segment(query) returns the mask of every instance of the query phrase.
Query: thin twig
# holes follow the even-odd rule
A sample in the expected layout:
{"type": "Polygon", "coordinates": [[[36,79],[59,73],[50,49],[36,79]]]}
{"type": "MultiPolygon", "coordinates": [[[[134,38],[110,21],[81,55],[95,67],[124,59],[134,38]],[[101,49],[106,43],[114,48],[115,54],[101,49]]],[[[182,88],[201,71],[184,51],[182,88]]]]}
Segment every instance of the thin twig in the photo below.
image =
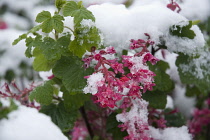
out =
{"type": "Polygon", "coordinates": [[[84,106],[82,106],[82,108],[81,106],[79,110],[84,120],[89,133],[91,140],[93,139],[94,135],[94,134],[88,121],[88,120],[85,110],[84,106]]]}

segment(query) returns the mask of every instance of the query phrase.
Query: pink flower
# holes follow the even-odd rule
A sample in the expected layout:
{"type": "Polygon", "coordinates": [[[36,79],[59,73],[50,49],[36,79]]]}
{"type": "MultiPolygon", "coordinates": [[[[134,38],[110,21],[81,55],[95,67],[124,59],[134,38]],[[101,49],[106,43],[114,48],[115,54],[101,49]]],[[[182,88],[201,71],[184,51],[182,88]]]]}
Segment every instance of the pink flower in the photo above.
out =
{"type": "Polygon", "coordinates": [[[116,52],[114,48],[115,47],[107,47],[105,50],[107,54],[115,54],[116,52]]]}
{"type": "Polygon", "coordinates": [[[115,70],[113,71],[117,74],[119,72],[123,74],[124,72],[123,68],[123,64],[117,63],[113,64],[111,64],[111,67],[115,70]]]}
{"type": "Polygon", "coordinates": [[[178,9],[177,12],[178,14],[181,10],[181,9],[179,5],[175,2],[173,1],[175,0],[171,0],[171,3],[167,5],[167,8],[171,9],[172,11],[176,11],[174,10],[178,9]]]}
{"type": "Polygon", "coordinates": [[[0,29],[7,29],[8,27],[6,23],[6,22],[0,20],[0,29]]]}

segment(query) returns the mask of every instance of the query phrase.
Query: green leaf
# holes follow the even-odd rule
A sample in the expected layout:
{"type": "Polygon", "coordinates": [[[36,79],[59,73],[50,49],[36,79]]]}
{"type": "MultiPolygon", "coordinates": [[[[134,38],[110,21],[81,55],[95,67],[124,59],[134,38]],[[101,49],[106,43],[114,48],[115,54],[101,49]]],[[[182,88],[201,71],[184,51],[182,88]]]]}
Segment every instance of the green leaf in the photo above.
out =
{"type": "Polygon", "coordinates": [[[166,93],[165,93],[161,91],[147,91],[147,92],[143,94],[142,98],[147,101],[149,102],[149,106],[157,109],[164,109],[166,105],[167,101],[167,97],[166,93]]]}
{"type": "Polygon", "coordinates": [[[10,105],[8,106],[3,106],[3,105],[0,101],[0,120],[4,118],[8,118],[7,115],[11,112],[18,109],[18,107],[11,98],[10,101],[10,105]]]}
{"type": "Polygon", "coordinates": [[[51,17],[51,13],[48,11],[42,11],[42,12],[38,14],[35,21],[39,23],[44,22],[46,20],[50,19],[51,17]]]}
{"type": "Polygon", "coordinates": [[[43,21],[43,23],[41,25],[42,31],[46,33],[49,33],[54,29],[59,33],[63,32],[64,27],[62,19],[63,20],[65,19],[60,15],[55,15],[51,18],[49,18],[43,21]]]}
{"type": "Polygon", "coordinates": [[[69,132],[74,126],[74,124],[79,115],[79,114],[78,110],[66,110],[64,106],[63,102],[61,102],[57,105],[55,104],[51,104],[47,106],[42,106],[40,112],[41,112],[51,117],[52,121],[64,132],[69,132]]]}
{"type": "Polygon", "coordinates": [[[177,65],[180,78],[182,83],[187,84],[192,84],[196,85],[196,86],[203,94],[207,94],[210,90],[210,74],[209,70],[210,62],[207,58],[206,60],[200,59],[201,56],[197,58],[198,57],[194,58],[184,54],[180,53],[176,61],[176,65],[177,65]],[[205,64],[202,63],[205,62],[205,64]]]}
{"type": "Polygon", "coordinates": [[[76,39],[72,41],[69,46],[69,50],[75,55],[81,58],[82,58],[82,57],[86,51],[86,48],[80,45],[80,41],[82,41],[78,39],[77,41],[76,39]]]}
{"type": "Polygon", "coordinates": [[[39,86],[34,89],[31,93],[29,97],[31,101],[32,100],[35,100],[41,104],[45,105],[49,105],[52,102],[54,90],[53,83],[54,82],[50,80],[50,81],[45,82],[44,85],[39,86]]]}
{"type": "Polygon", "coordinates": [[[165,109],[164,114],[165,112],[165,120],[167,121],[166,125],[169,127],[180,127],[184,125],[186,125],[186,120],[182,114],[178,112],[174,113],[169,113],[173,111],[172,109],[165,109]]]}
{"type": "Polygon", "coordinates": [[[70,41],[70,35],[65,35],[67,36],[63,36],[57,40],[57,41],[53,39],[50,37],[45,37],[41,43],[40,47],[39,47],[43,54],[45,58],[49,61],[53,61],[58,60],[60,59],[62,54],[65,55],[70,53],[69,48],[68,50],[68,46],[70,41]]]}
{"type": "Polygon", "coordinates": [[[200,90],[195,86],[187,85],[186,90],[186,96],[191,97],[196,96],[197,94],[197,96],[201,94],[200,90]]]}
{"type": "Polygon", "coordinates": [[[71,109],[73,108],[77,109],[84,105],[85,101],[89,100],[90,99],[90,95],[89,94],[79,93],[73,95],[69,92],[67,91],[63,93],[64,105],[66,109],[71,109]]]}
{"type": "Polygon", "coordinates": [[[194,38],[196,35],[192,29],[191,31],[192,24],[193,26],[192,21],[185,21],[187,22],[183,22],[176,24],[178,25],[173,25],[170,29],[170,33],[175,36],[182,37],[186,37],[190,39],[194,39],[194,38]]]}
{"type": "Polygon", "coordinates": [[[27,37],[29,38],[25,38],[27,39],[25,40],[27,48],[25,52],[26,57],[30,58],[31,56],[32,58],[32,50],[34,39],[31,37],[27,37]]]}
{"type": "Polygon", "coordinates": [[[52,18],[53,24],[53,28],[57,31],[55,32],[62,33],[64,28],[64,24],[62,20],[64,20],[63,16],[59,15],[54,15],[52,18]]]}
{"type": "Polygon", "coordinates": [[[74,17],[74,24],[77,26],[79,26],[80,22],[84,19],[92,19],[90,20],[95,21],[95,17],[93,16],[92,12],[89,11],[79,4],[75,3],[77,2],[72,1],[68,1],[68,3],[67,1],[63,8],[63,14],[65,17],[68,16],[74,17]]]}
{"type": "Polygon", "coordinates": [[[82,93],[84,88],[86,84],[86,79],[85,81],[84,76],[90,75],[93,71],[92,69],[86,69],[86,71],[83,67],[83,62],[80,61],[82,60],[76,57],[72,56],[70,57],[63,57],[59,60],[57,62],[52,70],[54,75],[59,78],[63,80],[62,81],[65,87],[69,92],[74,93],[82,93]]]}
{"type": "Polygon", "coordinates": [[[35,71],[47,71],[51,70],[55,63],[55,61],[48,61],[42,53],[42,51],[37,48],[35,48],[33,52],[33,54],[35,57],[33,64],[33,67],[35,71]]]}
{"type": "Polygon", "coordinates": [[[30,58],[31,57],[33,56],[32,51],[32,47],[36,47],[40,46],[40,42],[42,37],[41,35],[38,35],[34,38],[30,37],[32,36],[27,37],[25,41],[26,43],[27,48],[25,52],[26,57],[30,58]]]}
{"type": "Polygon", "coordinates": [[[34,26],[32,29],[31,28],[27,34],[31,33],[35,33],[37,31],[41,29],[41,25],[36,25],[38,26],[34,26]]]}
{"type": "Polygon", "coordinates": [[[41,29],[42,27],[42,32],[49,33],[53,30],[53,20],[51,18],[46,20],[42,23],[41,29]]]}
{"type": "Polygon", "coordinates": [[[66,2],[66,0],[56,0],[55,2],[55,6],[58,7],[56,8],[60,10],[66,2]]]}
{"type": "Polygon", "coordinates": [[[15,45],[20,41],[27,38],[27,34],[23,34],[21,35],[16,39],[13,41],[12,45],[15,45]]]}
{"type": "Polygon", "coordinates": [[[128,135],[126,131],[124,131],[122,132],[120,128],[119,129],[118,125],[122,124],[116,120],[116,117],[117,113],[112,113],[108,118],[106,124],[106,131],[109,133],[111,133],[114,140],[122,140],[123,138],[124,137],[128,135]]]}
{"type": "Polygon", "coordinates": [[[36,26],[35,26],[30,30],[26,33],[21,35],[16,39],[13,41],[12,45],[15,45],[20,41],[27,38],[27,35],[30,33],[34,33],[42,28],[40,27],[42,26],[38,25],[36,26]]]}
{"type": "Polygon", "coordinates": [[[100,45],[101,41],[99,34],[99,32],[97,28],[95,27],[87,28],[89,27],[79,27],[75,29],[75,34],[74,32],[75,39],[70,43],[69,48],[72,53],[77,56],[81,58],[84,54],[87,51],[85,50],[90,51],[91,51],[91,47],[94,46],[98,47],[100,45]]]}
{"type": "Polygon", "coordinates": [[[166,92],[171,92],[169,91],[173,90],[174,86],[174,84],[172,80],[171,80],[169,75],[167,73],[166,75],[166,70],[170,68],[168,63],[161,60],[162,61],[158,61],[156,65],[154,65],[148,64],[151,71],[152,71],[157,75],[154,78],[156,86],[155,85],[154,90],[158,90],[166,92]]]}

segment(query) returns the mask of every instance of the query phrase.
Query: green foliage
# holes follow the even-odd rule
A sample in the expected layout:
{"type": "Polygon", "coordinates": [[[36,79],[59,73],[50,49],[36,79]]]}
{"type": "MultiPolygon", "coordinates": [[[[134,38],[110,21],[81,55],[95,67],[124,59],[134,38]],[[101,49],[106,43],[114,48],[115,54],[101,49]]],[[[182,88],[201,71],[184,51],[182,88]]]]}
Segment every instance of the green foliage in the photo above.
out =
{"type": "Polygon", "coordinates": [[[48,61],[42,53],[42,51],[40,49],[36,48],[35,48],[33,52],[33,54],[35,58],[33,64],[33,66],[34,70],[39,71],[49,71],[54,66],[55,62],[53,61],[48,61]]]}
{"type": "Polygon", "coordinates": [[[39,23],[44,22],[46,20],[51,18],[51,13],[48,11],[42,11],[42,12],[38,14],[35,21],[39,23]]]}
{"type": "Polygon", "coordinates": [[[75,29],[74,33],[75,39],[70,43],[69,48],[72,53],[77,56],[81,58],[86,51],[90,51],[92,46],[97,46],[95,47],[99,46],[101,40],[100,38],[98,29],[95,27],[90,27],[92,28],[86,27],[79,27],[75,29]]]}
{"type": "Polygon", "coordinates": [[[157,75],[154,78],[156,86],[155,85],[154,90],[157,90],[165,92],[171,92],[169,91],[173,90],[174,86],[174,84],[172,80],[171,80],[169,75],[167,73],[166,75],[166,70],[170,68],[168,63],[161,60],[162,61],[158,61],[156,65],[153,65],[149,64],[149,66],[150,70],[154,72],[157,75]]]}
{"type": "Polygon", "coordinates": [[[116,120],[116,117],[117,113],[113,113],[108,117],[107,121],[106,130],[108,133],[111,133],[114,140],[122,140],[123,138],[124,137],[128,135],[126,131],[124,131],[122,132],[120,128],[119,129],[118,125],[122,124],[116,120]]]}
{"type": "Polygon", "coordinates": [[[60,56],[66,52],[69,52],[68,47],[70,40],[70,35],[66,35],[61,37],[57,40],[55,40],[49,37],[45,37],[41,43],[39,48],[41,48],[39,49],[43,51],[42,52],[45,57],[48,61],[53,61],[58,60],[62,57],[60,56]]]}
{"type": "Polygon", "coordinates": [[[41,26],[42,31],[46,33],[50,33],[54,28],[56,32],[61,33],[62,33],[64,28],[63,21],[64,20],[63,16],[57,14],[52,17],[51,18],[51,13],[48,11],[42,11],[42,12],[38,14],[35,21],[39,23],[42,23],[41,26]]]}
{"type": "Polygon", "coordinates": [[[4,118],[8,118],[7,115],[11,112],[15,110],[17,110],[18,106],[15,104],[13,100],[10,100],[10,105],[8,106],[3,106],[3,105],[0,101],[0,120],[4,118]]]}
{"type": "Polygon", "coordinates": [[[205,65],[198,67],[197,63],[194,63],[192,62],[199,58],[194,58],[184,54],[180,53],[176,61],[176,65],[177,65],[180,78],[182,82],[182,83],[187,84],[192,84],[196,85],[196,86],[202,93],[206,93],[207,94],[210,90],[210,74],[209,72],[205,72],[209,69],[207,64],[209,64],[210,62],[207,62],[206,65],[205,65]],[[186,65],[188,68],[188,70],[185,70],[181,67],[184,65],[186,65]],[[203,78],[201,78],[197,75],[199,74],[203,74],[203,78]],[[200,69],[198,74],[197,70],[200,69]]]}
{"type": "Polygon", "coordinates": [[[63,8],[63,15],[65,16],[69,16],[74,17],[74,22],[75,26],[79,26],[81,21],[84,19],[92,19],[90,20],[95,21],[95,18],[92,13],[82,6],[81,3],[77,3],[73,1],[70,1],[66,2],[66,3],[63,8]]]}
{"type": "Polygon", "coordinates": [[[86,84],[86,79],[85,81],[84,76],[90,75],[93,71],[91,68],[85,70],[83,67],[83,62],[80,61],[82,60],[77,57],[73,56],[68,56],[70,57],[63,57],[59,60],[58,60],[53,69],[53,74],[57,77],[62,80],[62,82],[65,87],[71,94],[74,93],[82,93],[84,88],[86,84]]]}
{"type": "MultiPolygon", "coordinates": [[[[27,36],[29,33],[33,33],[33,34],[37,31],[41,29],[41,27],[42,26],[39,25],[35,26],[30,30],[26,33],[19,36],[18,38],[13,41],[12,45],[16,45],[18,43],[22,40],[27,38],[27,36]]],[[[28,56],[27,55],[27,57],[28,57],[28,56]]]]}
{"type": "Polygon", "coordinates": [[[24,39],[26,39],[27,35],[28,34],[23,34],[21,35],[16,39],[13,41],[12,45],[15,45],[20,41],[24,39]]]}
{"type": "Polygon", "coordinates": [[[41,112],[51,117],[52,121],[64,132],[69,132],[69,130],[73,128],[74,124],[74,123],[78,117],[79,113],[78,110],[70,110],[65,109],[64,104],[65,103],[61,102],[57,105],[55,104],[51,104],[47,106],[42,106],[40,112],[41,112]]]}
{"type": "Polygon", "coordinates": [[[90,99],[90,95],[89,95],[82,93],[75,94],[73,95],[68,92],[64,92],[63,96],[64,100],[64,105],[66,109],[70,109],[74,108],[77,109],[84,105],[85,101],[89,100],[90,99]]]}
{"type": "Polygon", "coordinates": [[[41,104],[45,105],[49,105],[52,101],[54,92],[53,81],[50,80],[50,81],[45,82],[44,85],[39,86],[34,89],[31,93],[29,97],[31,101],[32,100],[35,100],[41,104]]]}
{"type": "Polygon", "coordinates": [[[191,97],[198,95],[197,96],[201,94],[200,90],[195,86],[193,86],[187,85],[186,90],[186,96],[191,97]]]}
{"type": "Polygon", "coordinates": [[[55,5],[59,11],[60,11],[60,10],[66,2],[66,0],[56,0],[55,3],[55,5]]]}
{"type": "Polygon", "coordinates": [[[147,92],[143,94],[142,98],[147,101],[149,102],[149,106],[157,109],[165,109],[165,108],[167,101],[167,94],[161,91],[155,90],[153,91],[147,91],[147,92]]]}
{"type": "Polygon", "coordinates": [[[193,24],[193,22],[191,21],[186,21],[188,22],[183,22],[176,24],[178,25],[173,25],[170,29],[170,33],[175,36],[182,37],[186,37],[190,39],[194,39],[194,38],[196,35],[192,29],[191,31],[191,28],[193,24]]]}
{"type": "Polygon", "coordinates": [[[164,114],[165,112],[165,120],[167,121],[166,125],[169,127],[180,127],[186,124],[186,120],[182,114],[178,112],[174,113],[170,113],[174,110],[170,109],[165,109],[164,114]]]}

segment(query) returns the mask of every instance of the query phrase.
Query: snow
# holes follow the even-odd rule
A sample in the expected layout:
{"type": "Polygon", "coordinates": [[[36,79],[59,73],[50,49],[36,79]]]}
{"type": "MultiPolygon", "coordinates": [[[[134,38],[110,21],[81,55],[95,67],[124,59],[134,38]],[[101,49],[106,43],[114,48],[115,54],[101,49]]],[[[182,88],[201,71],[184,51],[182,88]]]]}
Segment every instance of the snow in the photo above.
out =
{"type": "Polygon", "coordinates": [[[50,117],[46,116],[45,114],[39,113],[36,109],[30,108],[23,106],[19,106],[18,110],[13,111],[8,114],[8,119],[4,119],[0,120],[0,140],[49,140],[69,140],[62,133],[60,129],[51,121],[50,117]]]}
{"type": "Polygon", "coordinates": [[[28,11],[31,11],[35,6],[36,5],[40,2],[42,1],[40,0],[18,0],[18,3],[17,0],[1,0],[0,3],[0,5],[6,4],[9,8],[10,9],[13,11],[19,12],[20,11],[26,11],[26,14],[31,13],[28,11]]]}
{"type": "Polygon", "coordinates": [[[82,27],[89,27],[87,28],[95,27],[95,23],[90,19],[83,19],[81,22],[82,27]]]}
{"type": "Polygon", "coordinates": [[[48,77],[52,76],[53,75],[52,70],[49,71],[43,71],[39,72],[39,76],[43,79],[42,80],[46,81],[50,79],[48,77]]]}
{"type": "Polygon", "coordinates": [[[182,10],[181,10],[180,14],[191,20],[201,20],[201,22],[203,22],[207,20],[210,15],[210,0],[183,0],[183,2],[179,4],[182,10]]]}
{"type": "Polygon", "coordinates": [[[174,107],[174,105],[173,100],[171,96],[167,95],[167,103],[165,108],[169,108],[173,109],[174,107]]]}
{"type": "Polygon", "coordinates": [[[188,133],[188,130],[186,126],[183,126],[178,128],[174,127],[171,127],[163,129],[164,130],[154,128],[152,127],[149,128],[150,132],[150,134],[154,139],[155,140],[192,140],[192,138],[191,134],[188,133]]]}
{"type": "MultiPolygon", "coordinates": [[[[125,0],[82,0],[82,3],[83,1],[83,5],[87,7],[91,5],[93,5],[105,3],[121,4],[127,1],[125,0]]],[[[78,2],[81,1],[81,0],[74,0],[78,2]]]]}
{"type": "Polygon", "coordinates": [[[26,49],[25,44],[25,42],[21,41],[20,43],[14,46],[12,46],[12,42],[21,34],[25,33],[25,32],[14,29],[4,29],[6,30],[1,30],[0,37],[0,44],[1,46],[0,51],[5,51],[2,56],[1,54],[0,65],[0,76],[4,75],[7,70],[10,69],[14,70],[17,75],[20,73],[19,69],[18,69],[20,62],[24,61],[25,62],[28,64],[32,63],[31,62],[31,59],[26,58],[24,53],[26,49]],[[9,34],[9,38],[8,36],[9,34]]]}
{"type": "Polygon", "coordinates": [[[189,72],[197,78],[200,79],[206,78],[206,79],[206,80],[210,81],[210,79],[207,79],[208,78],[205,76],[210,74],[210,72],[208,68],[210,67],[210,56],[209,58],[210,52],[207,50],[202,52],[198,55],[200,55],[199,58],[194,59],[192,60],[187,64],[181,64],[180,67],[183,73],[184,72],[189,72]]]}
{"type": "MultiPolygon", "coordinates": [[[[210,15],[210,1],[208,0],[180,0],[182,1],[175,0],[176,4],[177,2],[181,8],[181,10],[180,14],[184,16],[190,20],[201,20],[201,22],[203,22],[207,20],[210,15]]],[[[134,2],[131,8],[137,6],[141,5],[145,5],[149,4],[153,2],[160,2],[161,4],[166,6],[166,5],[170,3],[170,0],[134,0],[134,2]]]]}
{"type": "Polygon", "coordinates": [[[10,12],[5,13],[2,17],[3,21],[6,22],[7,26],[8,24],[8,28],[16,28],[20,30],[28,30],[30,27],[30,25],[28,21],[24,18],[16,15],[10,12]]]}
{"type": "Polygon", "coordinates": [[[174,86],[176,87],[175,88],[173,92],[174,98],[174,105],[178,110],[179,111],[186,117],[189,118],[192,116],[192,112],[193,112],[196,101],[195,97],[187,97],[185,96],[186,90],[185,86],[182,86],[178,84],[174,86]]]}
{"type": "Polygon", "coordinates": [[[142,6],[134,6],[128,10],[124,5],[116,5],[108,3],[97,5],[90,6],[88,9],[93,13],[96,18],[96,25],[102,33],[104,38],[104,42],[105,46],[109,45],[114,46],[118,53],[124,49],[128,49],[130,43],[130,39],[147,39],[144,33],[148,33],[151,37],[151,40],[158,44],[162,43],[160,41],[165,41],[169,51],[174,52],[183,52],[189,54],[193,54],[195,50],[203,47],[205,42],[202,34],[198,27],[195,24],[191,29],[195,32],[196,36],[194,39],[183,38],[170,35],[169,30],[171,26],[179,23],[188,21],[186,18],[177,13],[172,11],[160,2],[151,2],[153,3],[146,4],[142,6]]]}
{"type": "Polygon", "coordinates": [[[91,75],[87,78],[87,83],[88,83],[87,85],[89,86],[87,86],[83,89],[84,93],[92,93],[93,95],[97,93],[98,92],[98,88],[96,88],[103,85],[101,84],[103,84],[105,80],[103,76],[103,73],[99,72],[97,73],[95,73],[91,75]]]}

